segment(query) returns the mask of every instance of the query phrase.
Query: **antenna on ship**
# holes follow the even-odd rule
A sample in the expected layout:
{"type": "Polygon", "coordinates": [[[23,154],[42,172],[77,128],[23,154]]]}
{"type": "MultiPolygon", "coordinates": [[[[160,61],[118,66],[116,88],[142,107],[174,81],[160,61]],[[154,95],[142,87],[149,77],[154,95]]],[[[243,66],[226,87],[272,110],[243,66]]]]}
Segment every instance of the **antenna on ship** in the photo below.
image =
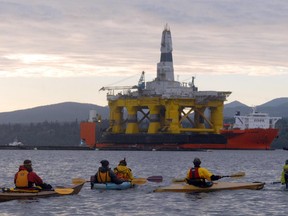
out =
{"type": "Polygon", "coordinates": [[[193,82],[189,83],[189,85],[193,90],[194,91],[198,91],[198,87],[195,86],[194,81],[196,78],[197,77],[192,76],[192,81],[193,82]]]}

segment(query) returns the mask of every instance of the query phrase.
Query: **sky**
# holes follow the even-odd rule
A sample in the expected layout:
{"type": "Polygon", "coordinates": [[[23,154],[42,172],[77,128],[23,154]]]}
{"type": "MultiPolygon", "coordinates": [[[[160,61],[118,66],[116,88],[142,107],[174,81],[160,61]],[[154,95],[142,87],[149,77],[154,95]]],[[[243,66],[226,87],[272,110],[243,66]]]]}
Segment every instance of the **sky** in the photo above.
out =
{"type": "Polygon", "coordinates": [[[98,90],[104,86],[132,86],[138,83],[142,71],[145,71],[145,81],[152,81],[156,76],[157,64],[160,60],[160,47],[161,37],[164,26],[168,24],[172,33],[174,73],[176,81],[189,82],[193,75],[199,91],[232,91],[225,104],[237,100],[249,106],[257,106],[276,98],[288,96],[288,1],[280,0],[147,0],[35,0],[0,0],[0,112],[6,112],[65,102],[91,103],[103,106],[107,105],[106,92],[98,90]]]}

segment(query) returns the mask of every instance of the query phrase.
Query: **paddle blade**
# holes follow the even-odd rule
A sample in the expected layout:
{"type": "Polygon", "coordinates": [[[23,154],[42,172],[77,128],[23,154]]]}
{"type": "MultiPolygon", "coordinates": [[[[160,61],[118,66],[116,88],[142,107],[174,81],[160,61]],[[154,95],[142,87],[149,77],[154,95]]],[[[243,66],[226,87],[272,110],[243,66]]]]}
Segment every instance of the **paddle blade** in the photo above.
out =
{"type": "Polygon", "coordinates": [[[131,181],[132,184],[141,185],[147,183],[147,179],[143,178],[136,178],[131,181]]]}
{"type": "Polygon", "coordinates": [[[163,177],[161,176],[151,176],[147,178],[148,181],[155,182],[162,182],[163,181],[163,177]]]}
{"type": "Polygon", "coordinates": [[[73,179],[72,180],[72,184],[81,184],[87,182],[85,179],[81,178],[75,178],[73,179]]]}
{"type": "Polygon", "coordinates": [[[176,183],[180,182],[184,182],[185,180],[185,178],[176,178],[172,179],[172,182],[176,183]]]}
{"type": "Polygon", "coordinates": [[[59,194],[64,195],[68,195],[73,193],[74,189],[70,188],[55,188],[54,191],[59,194]]]}
{"type": "Polygon", "coordinates": [[[244,177],[245,176],[245,172],[239,172],[234,174],[233,174],[228,177],[236,178],[239,177],[244,177]]]}

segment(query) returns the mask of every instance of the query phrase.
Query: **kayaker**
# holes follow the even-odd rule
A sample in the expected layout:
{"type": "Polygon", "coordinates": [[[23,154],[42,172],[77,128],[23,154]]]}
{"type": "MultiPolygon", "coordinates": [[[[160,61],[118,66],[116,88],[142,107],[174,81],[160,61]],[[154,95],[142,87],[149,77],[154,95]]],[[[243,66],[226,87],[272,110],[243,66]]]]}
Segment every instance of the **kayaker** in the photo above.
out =
{"type": "Polygon", "coordinates": [[[193,162],[194,166],[194,167],[189,169],[187,173],[186,179],[186,183],[188,183],[188,184],[200,187],[209,187],[213,185],[213,182],[211,182],[219,179],[223,177],[222,176],[214,175],[208,170],[205,168],[200,167],[201,161],[199,158],[195,158],[193,162]]]}
{"type": "Polygon", "coordinates": [[[133,176],[132,170],[128,167],[127,166],[126,158],[125,158],[119,162],[118,166],[114,168],[114,172],[119,179],[122,179],[126,181],[132,181],[134,177],[133,176]]]}
{"type": "Polygon", "coordinates": [[[124,182],[124,180],[119,179],[113,171],[109,167],[109,161],[107,160],[103,160],[100,162],[102,166],[100,167],[99,168],[97,172],[94,177],[94,178],[91,183],[107,183],[111,182],[116,184],[120,184],[124,182]]]}
{"type": "Polygon", "coordinates": [[[288,160],[286,160],[285,162],[285,166],[284,164],[283,169],[281,177],[281,182],[282,184],[286,184],[286,189],[288,189],[288,160]]]}
{"type": "Polygon", "coordinates": [[[44,183],[42,179],[33,171],[32,164],[31,160],[25,160],[22,165],[19,166],[19,170],[18,171],[15,175],[14,179],[14,183],[16,188],[25,188],[34,189],[51,190],[52,188],[53,187],[49,184],[44,183]]]}

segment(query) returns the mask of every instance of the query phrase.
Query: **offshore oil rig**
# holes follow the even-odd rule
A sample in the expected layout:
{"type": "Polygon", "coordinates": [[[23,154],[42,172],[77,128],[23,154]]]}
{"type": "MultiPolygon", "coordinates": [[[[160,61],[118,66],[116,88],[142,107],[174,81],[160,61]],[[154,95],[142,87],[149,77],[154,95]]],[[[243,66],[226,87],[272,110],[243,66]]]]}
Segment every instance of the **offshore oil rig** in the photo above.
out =
{"type": "Polygon", "coordinates": [[[97,120],[93,119],[87,122],[82,122],[80,126],[81,130],[80,136],[88,146],[101,149],[138,150],[186,150],[208,148],[217,145],[224,147],[227,142],[226,138],[219,133],[223,126],[223,112],[224,102],[231,92],[223,91],[199,91],[194,84],[194,77],[192,77],[190,83],[184,83],[174,80],[174,73],[172,52],[173,50],[171,32],[167,24],[162,33],[160,62],[157,65],[157,76],[153,81],[145,83],[145,74],[143,70],[137,86],[117,86],[103,87],[99,90],[104,90],[108,91],[107,96],[108,104],[110,109],[109,126],[105,131],[100,140],[96,141],[95,131],[97,120]]]}

